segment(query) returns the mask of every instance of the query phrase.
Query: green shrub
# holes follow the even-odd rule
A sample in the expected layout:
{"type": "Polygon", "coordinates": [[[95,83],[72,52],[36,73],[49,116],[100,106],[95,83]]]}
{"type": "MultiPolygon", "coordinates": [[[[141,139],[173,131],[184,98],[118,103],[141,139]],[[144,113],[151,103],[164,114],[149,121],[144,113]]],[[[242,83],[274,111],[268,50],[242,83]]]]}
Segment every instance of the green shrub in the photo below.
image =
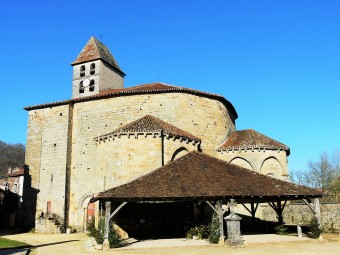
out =
{"type": "Polygon", "coordinates": [[[309,228],[310,226],[310,231],[307,233],[308,237],[313,238],[319,238],[322,233],[323,233],[323,229],[318,227],[320,226],[319,225],[316,218],[314,217],[313,217],[310,223],[309,228]]]}
{"type": "Polygon", "coordinates": [[[288,228],[286,227],[282,224],[283,225],[279,225],[275,227],[275,230],[278,235],[285,235],[289,234],[288,228]]]}
{"type": "Polygon", "coordinates": [[[110,246],[110,248],[116,248],[121,246],[122,244],[122,240],[117,231],[114,227],[114,223],[111,223],[109,231],[109,235],[108,239],[110,246]]]}
{"type": "Polygon", "coordinates": [[[214,214],[212,218],[212,221],[210,225],[210,229],[209,233],[208,240],[210,243],[217,244],[219,242],[220,236],[220,227],[219,220],[216,214],[214,214]]]}
{"type": "MultiPolygon", "coordinates": [[[[93,220],[88,224],[88,228],[87,228],[89,232],[88,235],[94,238],[97,244],[103,244],[104,240],[105,218],[101,217],[98,224],[98,230],[95,226],[94,220],[93,220]]],[[[114,248],[118,247],[122,245],[122,240],[121,238],[114,227],[114,223],[111,223],[110,226],[108,239],[110,246],[110,248],[114,248]]]]}
{"type": "Polygon", "coordinates": [[[103,244],[104,240],[104,236],[105,222],[104,218],[100,218],[99,221],[98,225],[98,229],[95,231],[95,235],[94,237],[98,245],[99,244],[103,244]]]}
{"type": "Polygon", "coordinates": [[[190,228],[186,233],[186,237],[187,239],[191,239],[195,236],[197,236],[198,239],[207,239],[209,235],[209,226],[204,225],[201,225],[190,228]]]}
{"type": "Polygon", "coordinates": [[[88,235],[92,237],[95,237],[97,230],[95,227],[95,221],[94,219],[92,220],[89,222],[88,221],[87,230],[89,232],[88,235]]]}

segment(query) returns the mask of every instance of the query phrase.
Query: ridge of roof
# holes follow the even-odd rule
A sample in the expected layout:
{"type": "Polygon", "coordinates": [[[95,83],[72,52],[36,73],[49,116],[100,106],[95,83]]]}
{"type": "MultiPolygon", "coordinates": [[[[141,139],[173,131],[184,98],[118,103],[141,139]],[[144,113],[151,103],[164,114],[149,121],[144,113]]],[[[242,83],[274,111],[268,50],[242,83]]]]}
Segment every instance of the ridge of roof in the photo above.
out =
{"type": "Polygon", "coordinates": [[[325,193],[320,190],[299,185],[275,178],[247,169],[199,152],[191,152],[178,159],[127,183],[120,185],[99,193],[90,200],[95,201],[99,199],[111,199],[123,201],[134,200],[134,201],[169,200],[174,200],[187,198],[196,199],[202,199],[217,198],[221,199],[236,197],[243,199],[264,198],[288,196],[292,199],[300,199],[306,196],[321,196],[325,193]]]}
{"type": "Polygon", "coordinates": [[[104,140],[112,136],[117,136],[121,134],[137,133],[141,133],[156,132],[163,131],[163,134],[170,136],[174,136],[183,137],[187,138],[196,142],[200,142],[201,139],[187,132],[157,118],[151,115],[147,115],[134,121],[107,134],[94,138],[97,142],[98,141],[104,140]]]}
{"type": "Polygon", "coordinates": [[[17,168],[12,172],[10,172],[2,175],[1,177],[5,178],[6,177],[15,177],[19,176],[24,175],[24,169],[22,168],[17,168]]]}
{"type": "Polygon", "coordinates": [[[226,99],[222,96],[215,94],[201,91],[167,84],[159,82],[152,83],[144,84],[127,88],[119,89],[115,89],[107,90],[95,95],[85,97],[81,97],[57,102],[43,104],[32,106],[28,106],[23,109],[27,110],[31,110],[68,104],[73,103],[88,101],[111,97],[115,97],[132,95],[137,94],[147,94],[170,93],[185,93],[202,96],[218,100],[228,107],[234,115],[236,120],[238,117],[237,112],[232,104],[226,99]]]}
{"type": "Polygon", "coordinates": [[[244,130],[234,131],[230,133],[225,142],[218,146],[217,149],[219,151],[226,151],[244,149],[278,149],[287,151],[288,155],[290,154],[290,148],[286,145],[275,140],[252,129],[246,129],[244,130]]]}
{"type": "Polygon", "coordinates": [[[78,64],[100,59],[111,65],[113,68],[125,75],[125,74],[120,68],[117,62],[108,48],[101,42],[96,38],[92,35],[91,37],[78,56],[75,61],[71,64],[72,66],[78,64]]]}

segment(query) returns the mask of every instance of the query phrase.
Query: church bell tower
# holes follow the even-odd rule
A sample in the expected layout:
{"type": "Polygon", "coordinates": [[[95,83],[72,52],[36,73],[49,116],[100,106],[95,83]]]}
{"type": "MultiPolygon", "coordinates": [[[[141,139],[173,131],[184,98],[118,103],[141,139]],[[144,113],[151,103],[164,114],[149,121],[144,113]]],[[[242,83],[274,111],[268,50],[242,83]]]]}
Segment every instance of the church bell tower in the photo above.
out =
{"type": "Polygon", "coordinates": [[[72,98],[76,98],[94,95],[106,90],[124,88],[124,81],[125,73],[120,68],[117,62],[112,55],[108,48],[97,39],[92,36],[78,56],[75,61],[71,64],[73,67],[72,92],[72,98]]]}

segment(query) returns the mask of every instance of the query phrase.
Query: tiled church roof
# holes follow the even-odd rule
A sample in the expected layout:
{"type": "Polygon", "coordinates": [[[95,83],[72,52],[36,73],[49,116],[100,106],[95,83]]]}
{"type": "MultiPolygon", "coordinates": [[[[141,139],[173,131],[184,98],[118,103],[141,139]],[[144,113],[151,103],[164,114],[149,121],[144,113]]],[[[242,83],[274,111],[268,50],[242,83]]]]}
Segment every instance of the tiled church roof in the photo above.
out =
{"type": "Polygon", "coordinates": [[[280,199],[288,198],[291,200],[300,199],[306,196],[314,196],[319,197],[324,194],[321,190],[310,188],[274,178],[252,171],[202,153],[192,152],[186,155],[128,183],[113,188],[97,194],[92,200],[104,199],[119,201],[148,201],[194,199],[200,200],[237,198],[245,200],[248,199],[267,201],[266,200],[281,198],[280,199]]]}
{"type": "Polygon", "coordinates": [[[108,137],[126,133],[138,133],[157,132],[162,131],[166,135],[173,137],[173,136],[178,137],[184,137],[197,142],[201,141],[201,139],[187,132],[176,127],[157,118],[150,115],[145,116],[132,122],[108,134],[103,135],[95,138],[95,140],[100,140],[104,139],[108,137]]]}
{"type": "Polygon", "coordinates": [[[247,149],[275,149],[288,151],[287,152],[289,156],[290,151],[289,147],[279,142],[260,133],[252,129],[246,129],[248,130],[243,130],[231,132],[226,141],[216,149],[226,151],[232,150],[247,149]]]}
{"type": "Polygon", "coordinates": [[[104,61],[109,64],[117,70],[124,75],[125,75],[120,68],[117,62],[113,56],[112,55],[109,49],[97,39],[96,38],[92,36],[78,56],[75,61],[71,64],[72,66],[78,64],[96,60],[100,59],[104,61]]]}
{"type": "Polygon", "coordinates": [[[57,102],[25,107],[24,109],[27,110],[41,109],[42,108],[51,107],[73,103],[95,100],[104,98],[126,96],[140,94],[151,94],[174,93],[183,93],[196,95],[213,99],[217,100],[221,102],[228,107],[228,108],[237,120],[238,115],[233,105],[227,100],[222,96],[216,94],[204,92],[188,88],[179,87],[158,82],[155,83],[145,84],[128,88],[120,89],[115,89],[104,91],[98,94],[92,96],[76,98],[69,100],[61,101],[57,102]]]}

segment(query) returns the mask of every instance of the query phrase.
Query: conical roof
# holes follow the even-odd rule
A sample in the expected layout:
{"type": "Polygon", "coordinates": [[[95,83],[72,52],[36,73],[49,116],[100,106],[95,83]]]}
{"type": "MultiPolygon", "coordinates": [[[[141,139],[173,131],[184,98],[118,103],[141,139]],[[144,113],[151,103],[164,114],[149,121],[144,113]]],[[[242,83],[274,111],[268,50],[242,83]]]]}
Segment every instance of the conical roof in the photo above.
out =
{"type": "Polygon", "coordinates": [[[77,64],[83,63],[100,59],[104,61],[118,71],[125,75],[125,74],[120,68],[117,62],[113,56],[108,48],[97,39],[93,36],[89,39],[89,40],[76,59],[71,65],[73,66],[77,64]]]}

